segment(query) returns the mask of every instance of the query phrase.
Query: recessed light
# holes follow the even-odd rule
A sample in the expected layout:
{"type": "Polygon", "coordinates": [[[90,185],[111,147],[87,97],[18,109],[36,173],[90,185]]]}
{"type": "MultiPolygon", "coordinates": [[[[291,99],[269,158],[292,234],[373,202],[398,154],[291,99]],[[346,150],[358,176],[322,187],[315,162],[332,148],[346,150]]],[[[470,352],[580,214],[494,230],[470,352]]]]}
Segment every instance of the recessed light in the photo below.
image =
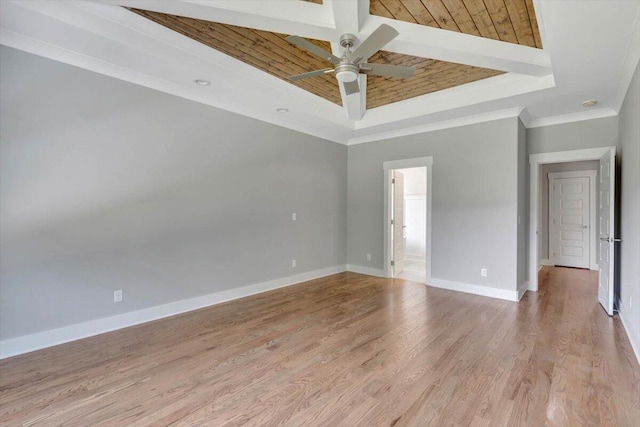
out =
{"type": "Polygon", "coordinates": [[[591,99],[593,100],[588,100],[583,102],[582,105],[586,108],[592,107],[597,104],[597,102],[599,101],[591,99]]]}
{"type": "Polygon", "coordinates": [[[289,110],[286,108],[279,108],[275,110],[279,113],[287,113],[289,110]]]}
{"type": "Polygon", "coordinates": [[[212,83],[210,81],[202,79],[197,79],[193,81],[198,85],[203,86],[208,86],[212,83]]]}

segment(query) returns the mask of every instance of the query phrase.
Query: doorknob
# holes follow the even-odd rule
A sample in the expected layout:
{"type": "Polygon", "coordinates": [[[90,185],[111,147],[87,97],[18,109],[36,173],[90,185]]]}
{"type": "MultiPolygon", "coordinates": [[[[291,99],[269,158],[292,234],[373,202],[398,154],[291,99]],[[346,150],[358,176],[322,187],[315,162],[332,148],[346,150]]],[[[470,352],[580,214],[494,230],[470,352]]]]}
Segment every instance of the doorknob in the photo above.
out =
{"type": "Polygon", "coordinates": [[[583,225],[582,227],[583,229],[587,229],[589,227],[587,225],[583,225]]]}
{"type": "Polygon", "coordinates": [[[602,241],[611,242],[622,242],[622,239],[618,238],[602,237],[600,237],[601,242],[602,241]]]}

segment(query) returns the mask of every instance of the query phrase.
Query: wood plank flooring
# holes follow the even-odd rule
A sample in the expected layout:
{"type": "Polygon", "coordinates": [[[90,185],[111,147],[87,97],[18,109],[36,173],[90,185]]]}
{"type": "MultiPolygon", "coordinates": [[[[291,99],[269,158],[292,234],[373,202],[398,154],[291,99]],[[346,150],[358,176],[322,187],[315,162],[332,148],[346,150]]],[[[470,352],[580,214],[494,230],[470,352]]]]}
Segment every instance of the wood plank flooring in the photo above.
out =
{"type": "Polygon", "coordinates": [[[640,370],[619,319],[607,317],[596,301],[597,273],[567,268],[544,268],[539,293],[527,293],[520,304],[432,288],[414,282],[376,278],[352,273],[344,273],[9,359],[0,362],[0,425],[141,426],[187,425],[236,426],[242,425],[337,426],[468,426],[589,426],[593,425],[640,426],[640,370]]]}

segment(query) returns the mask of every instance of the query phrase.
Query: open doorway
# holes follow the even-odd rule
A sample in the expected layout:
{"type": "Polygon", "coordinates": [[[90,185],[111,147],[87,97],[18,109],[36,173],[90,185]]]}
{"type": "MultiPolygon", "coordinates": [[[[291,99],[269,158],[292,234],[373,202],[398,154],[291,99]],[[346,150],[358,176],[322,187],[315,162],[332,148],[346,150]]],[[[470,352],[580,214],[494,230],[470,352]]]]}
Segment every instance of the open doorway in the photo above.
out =
{"type": "Polygon", "coordinates": [[[426,283],[430,276],[430,245],[431,169],[432,159],[429,157],[388,162],[384,162],[385,179],[385,271],[387,276],[426,283]]]}
{"type": "MultiPolygon", "coordinates": [[[[566,240],[560,243],[551,241],[547,250],[555,260],[552,265],[562,265],[567,263],[568,258],[562,256],[562,245],[566,243],[566,250],[578,254],[578,248],[589,248],[589,257],[581,256],[580,266],[584,268],[598,267],[598,300],[608,315],[613,315],[616,296],[616,256],[615,243],[621,241],[615,238],[618,229],[616,219],[615,201],[616,187],[615,147],[603,147],[599,148],[537,154],[530,155],[530,187],[529,290],[538,291],[538,272],[541,265],[552,262],[543,258],[545,248],[543,220],[544,190],[544,176],[549,164],[566,164],[570,162],[597,161],[597,172],[588,174],[582,173],[546,174],[550,182],[549,192],[557,192],[547,200],[562,205],[579,207],[581,200],[584,210],[575,209],[566,212],[572,229],[566,228],[566,240]],[[572,194],[564,200],[561,191],[554,190],[551,181],[561,185],[562,179],[572,194]],[[587,209],[586,202],[592,205],[595,200],[595,208],[587,209]],[[595,214],[595,222],[589,219],[595,214]],[[591,177],[597,177],[597,181],[591,177]]],[[[557,206],[549,206],[549,210],[557,213],[548,216],[547,229],[552,228],[554,217],[557,222],[563,222],[563,212],[557,212],[557,206]]],[[[557,239],[553,234],[549,234],[546,240],[557,239]]],[[[554,232],[562,232],[563,228],[557,228],[554,232]]]]}
{"type": "Polygon", "coordinates": [[[427,193],[426,172],[426,166],[421,167],[398,169],[392,170],[392,209],[393,217],[391,221],[393,231],[391,235],[393,242],[392,272],[394,277],[414,281],[426,282],[426,197],[427,193]]]}

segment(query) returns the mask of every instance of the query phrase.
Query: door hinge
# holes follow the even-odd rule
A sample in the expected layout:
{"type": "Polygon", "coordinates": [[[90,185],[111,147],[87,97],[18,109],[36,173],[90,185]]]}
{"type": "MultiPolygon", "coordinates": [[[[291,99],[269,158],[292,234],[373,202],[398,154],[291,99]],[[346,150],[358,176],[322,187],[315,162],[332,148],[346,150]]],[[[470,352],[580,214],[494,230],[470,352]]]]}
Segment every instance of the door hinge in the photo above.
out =
{"type": "Polygon", "coordinates": [[[395,184],[395,179],[396,178],[392,179],[392,182],[391,180],[392,184],[395,184]]]}
{"type": "Polygon", "coordinates": [[[395,220],[391,219],[390,224],[393,225],[394,225],[394,221],[395,220]]]}
{"type": "Polygon", "coordinates": [[[395,266],[395,261],[392,260],[390,263],[391,266],[395,266]]]}

